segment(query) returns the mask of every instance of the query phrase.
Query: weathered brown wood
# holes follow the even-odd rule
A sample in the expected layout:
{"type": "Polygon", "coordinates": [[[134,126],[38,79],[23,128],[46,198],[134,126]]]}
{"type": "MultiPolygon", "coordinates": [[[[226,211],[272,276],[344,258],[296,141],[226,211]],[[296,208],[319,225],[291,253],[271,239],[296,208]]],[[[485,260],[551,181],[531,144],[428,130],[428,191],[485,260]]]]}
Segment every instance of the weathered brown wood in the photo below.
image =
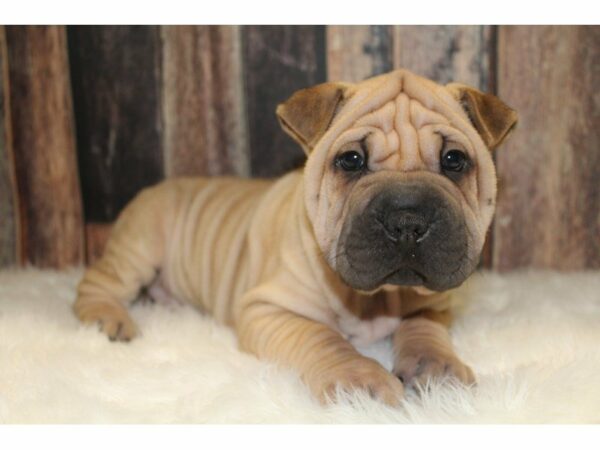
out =
{"type": "Polygon", "coordinates": [[[69,46],[75,111],[77,120],[77,138],[86,221],[107,222],[113,221],[128,201],[143,188],[163,179],[162,123],[161,100],[161,51],[159,26],[77,26],[68,28],[69,46]]]}
{"type": "Polygon", "coordinates": [[[11,26],[6,28],[8,51],[12,128],[22,233],[22,242],[25,261],[38,266],[59,268],[79,264],[83,261],[83,227],[81,198],[78,175],[65,28],[58,26],[11,26]]]}
{"type": "Polygon", "coordinates": [[[241,66],[241,49],[240,30],[238,26],[166,26],[162,28],[163,56],[163,71],[164,138],[166,175],[213,175],[234,174],[246,176],[250,173],[241,66]]]}
{"type": "Polygon", "coordinates": [[[356,82],[392,70],[393,65],[392,26],[340,26],[327,26],[327,78],[332,81],[345,81],[356,82]]]}
{"type": "Polygon", "coordinates": [[[98,223],[88,223],[85,225],[86,247],[86,264],[92,264],[102,256],[104,249],[112,228],[112,224],[98,223]]]}
{"type": "Polygon", "coordinates": [[[493,265],[495,269],[506,270],[522,267],[550,268],[564,270],[600,268],[600,107],[600,27],[568,26],[502,26],[499,30],[498,88],[500,96],[520,113],[520,123],[513,136],[497,154],[498,171],[502,181],[494,233],[493,265]]]}
{"type": "Polygon", "coordinates": [[[0,267],[12,266],[20,262],[20,246],[18,216],[17,196],[14,161],[12,146],[10,113],[9,104],[9,85],[7,51],[5,32],[4,26],[0,26],[0,267]]]}
{"type": "Polygon", "coordinates": [[[481,26],[468,25],[464,26],[396,26],[394,30],[394,66],[405,68],[425,77],[430,78],[440,83],[446,83],[452,81],[462,82],[486,91],[490,89],[489,81],[492,51],[490,45],[493,35],[493,30],[491,26],[481,26]]]}
{"type": "Polygon", "coordinates": [[[253,176],[277,176],[304,163],[305,157],[300,147],[284,134],[277,123],[275,112],[276,105],[285,100],[296,90],[326,81],[325,54],[325,27],[319,26],[244,26],[242,32],[246,102],[248,115],[248,130],[251,158],[251,172],[253,176]]]}

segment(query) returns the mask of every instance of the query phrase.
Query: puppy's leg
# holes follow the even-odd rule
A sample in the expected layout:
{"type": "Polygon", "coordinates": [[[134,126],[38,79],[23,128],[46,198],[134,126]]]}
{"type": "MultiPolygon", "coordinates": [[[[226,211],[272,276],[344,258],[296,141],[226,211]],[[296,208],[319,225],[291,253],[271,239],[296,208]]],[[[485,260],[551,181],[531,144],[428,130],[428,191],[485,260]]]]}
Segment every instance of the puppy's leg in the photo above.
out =
{"type": "Polygon", "coordinates": [[[373,397],[393,406],[398,405],[403,395],[403,386],[400,381],[377,362],[358,353],[349,342],[338,333],[324,324],[303,317],[272,304],[263,302],[257,302],[245,307],[238,322],[238,333],[241,347],[247,351],[285,366],[296,370],[317,398],[324,403],[329,399],[334,399],[337,387],[347,391],[362,389],[370,393],[373,397]]]}
{"type": "Polygon", "coordinates": [[[472,370],[457,357],[453,349],[447,327],[451,320],[449,311],[441,312],[426,310],[416,315],[402,320],[401,324],[394,334],[393,343],[395,359],[393,372],[402,379],[406,386],[425,385],[427,378],[449,376],[454,377],[466,384],[471,384],[476,381],[472,370]]]}
{"type": "Polygon", "coordinates": [[[98,323],[111,340],[130,341],[136,334],[136,327],[129,315],[126,307],[136,296],[141,286],[150,282],[155,276],[163,257],[166,237],[164,226],[165,216],[169,214],[169,207],[165,199],[165,188],[160,186],[145,190],[132,201],[121,214],[112,230],[102,258],[86,271],[78,287],[78,296],[74,306],[75,315],[84,323],[98,323]]]}

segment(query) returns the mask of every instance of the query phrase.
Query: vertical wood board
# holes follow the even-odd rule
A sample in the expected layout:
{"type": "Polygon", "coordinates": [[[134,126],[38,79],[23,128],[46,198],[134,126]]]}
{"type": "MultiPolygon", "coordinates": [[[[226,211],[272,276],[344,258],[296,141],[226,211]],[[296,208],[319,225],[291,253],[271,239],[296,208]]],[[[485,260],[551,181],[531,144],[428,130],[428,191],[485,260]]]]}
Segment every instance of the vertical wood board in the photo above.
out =
{"type": "Polygon", "coordinates": [[[8,58],[4,25],[0,27],[0,267],[12,266],[18,263],[20,259],[18,212],[14,160],[12,146],[10,112],[9,94],[8,58]]]}
{"type": "Polygon", "coordinates": [[[251,172],[253,176],[264,177],[278,176],[304,163],[305,157],[300,147],[284,134],[280,128],[275,115],[276,106],[297,90],[326,81],[325,42],[325,28],[321,26],[246,26],[242,28],[245,92],[251,160],[251,172]]]}
{"type": "Polygon", "coordinates": [[[327,26],[327,78],[331,81],[341,81],[358,82],[367,78],[390,71],[393,67],[393,54],[392,27],[379,25],[373,26],[335,26],[327,26]]]}
{"type": "Polygon", "coordinates": [[[514,134],[496,156],[502,184],[498,205],[494,234],[493,264],[495,269],[506,270],[522,267],[550,268],[564,270],[600,268],[600,89],[600,26],[501,26],[499,32],[499,70],[498,83],[499,95],[520,113],[520,122],[514,134]]]}
{"type": "Polygon", "coordinates": [[[453,81],[460,82],[487,91],[491,88],[490,83],[490,69],[493,64],[491,60],[493,54],[491,47],[493,31],[491,26],[460,25],[462,26],[396,26],[394,32],[394,67],[407,69],[442,84],[453,81]]]}
{"type": "Polygon", "coordinates": [[[167,176],[182,175],[213,175],[234,174],[246,176],[250,173],[241,66],[241,50],[240,31],[238,26],[164,26],[161,31],[163,46],[163,86],[165,163],[167,176]]]}
{"type": "Polygon", "coordinates": [[[8,26],[6,30],[9,57],[10,101],[13,140],[17,181],[19,197],[22,244],[26,262],[42,267],[60,268],[78,264],[83,261],[83,236],[81,196],[79,186],[65,29],[59,26],[8,26]]]}
{"type": "Polygon", "coordinates": [[[161,86],[162,82],[160,32],[158,26],[71,26],[68,30],[75,113],[77,120],[77,141],[86,221],[105,222],[113,221],[125,205],[143,188],[161,180],[164,174],[162,140],[161,86]]]}

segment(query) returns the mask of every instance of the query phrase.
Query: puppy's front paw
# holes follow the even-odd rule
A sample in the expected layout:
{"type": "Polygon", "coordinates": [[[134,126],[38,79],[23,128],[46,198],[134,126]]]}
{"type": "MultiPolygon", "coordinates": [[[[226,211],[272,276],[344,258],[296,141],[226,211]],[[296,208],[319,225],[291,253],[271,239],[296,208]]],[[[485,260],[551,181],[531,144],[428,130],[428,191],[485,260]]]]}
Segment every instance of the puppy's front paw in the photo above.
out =
{"type": "Polygon", "coordinates": [[[414,387],[417,385],[425,386],[428,379],[449,377],[454,378],[465,384],[470,385],[475,383],[475,377],[472,370],[454,355],[447,354],[443,352],[438,352],[432,350],[428,352],[410,352],[398,356],[393,372],[400,378],[407,387],[414,387]]]}
{"type": "Polygon", "coordinates": [[[83,322],[89,324],[97,323],[101,331],[107,335],[111,341],[129,341],[135,337],[137,333],[137,328],[125,308],[120,304],[104,302],[89,302],[78,300],[74,306],[75,315],[83,322]]]}
{"type": "Polygon", "coordinates": [[[322,403],[336,399],[336,394],[338,390],[349,392],[357,390],[363,390],[367,392],[374,398],[391,406],[398,406],[404,394],[403,384],[392,374],[375,361],[368,358],[360,357],[336,366],[318,374],[310,385],[313,391],[322,403]]]}

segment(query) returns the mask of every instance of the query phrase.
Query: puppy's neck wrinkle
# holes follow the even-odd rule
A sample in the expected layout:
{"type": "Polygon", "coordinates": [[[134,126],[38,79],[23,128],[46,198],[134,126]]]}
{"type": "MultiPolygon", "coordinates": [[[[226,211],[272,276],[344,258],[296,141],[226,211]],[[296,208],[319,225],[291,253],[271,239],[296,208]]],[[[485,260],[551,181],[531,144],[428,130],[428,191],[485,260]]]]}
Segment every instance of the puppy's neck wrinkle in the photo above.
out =
{"type": "Polygon", "coordinates": [[[394,291],[388,291],[381,289],[373,293],[366,293],[357,291],[349,288],[347,295],[342,298],[342,302],[347,310],[361,320],[371,320],[381,317],[395,317],[400,318],[431,307],[437,304],[441,306],[449,297],[449,292],[436,293],[431,295],[422,295],[418,293],[413,289],[409,287],[401,287],[394,291]]]}

